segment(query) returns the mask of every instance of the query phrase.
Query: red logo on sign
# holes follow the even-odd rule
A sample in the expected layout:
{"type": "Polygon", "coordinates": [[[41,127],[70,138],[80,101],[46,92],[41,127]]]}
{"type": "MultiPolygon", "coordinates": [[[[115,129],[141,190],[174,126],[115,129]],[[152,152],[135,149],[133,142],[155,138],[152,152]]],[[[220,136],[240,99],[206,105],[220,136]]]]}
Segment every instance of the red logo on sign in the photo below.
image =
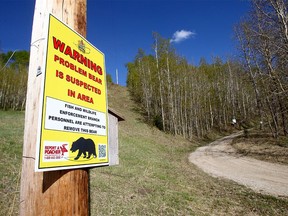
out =
{"type": "Polygon", "coordinates": [[[67,144],[62,144],[62,146],[60,146],[61,152],[62,154],[60,155],[64,156],[64,153],[67,152],[68,152],[68,151],[65,146],[69,145],[67,144]]]}

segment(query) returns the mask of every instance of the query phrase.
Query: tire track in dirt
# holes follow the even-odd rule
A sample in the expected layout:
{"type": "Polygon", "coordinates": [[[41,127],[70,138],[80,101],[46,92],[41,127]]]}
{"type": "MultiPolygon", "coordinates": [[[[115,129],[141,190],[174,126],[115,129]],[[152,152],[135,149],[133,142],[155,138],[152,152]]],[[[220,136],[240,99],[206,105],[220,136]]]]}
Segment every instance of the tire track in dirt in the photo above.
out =
{"type": "Polygon", "coordinates": [[[197,166],[207,173],[213,176],[232,180],[240,184],[250,188],[257,192],[270,195],[282,197],[288,197],[288,166],[258,160],[237,154],[235,149],[231,145],[232,140],[243,133],[236,133],[213,142],[206,146],[198,148],[197,150],[189,155],[189,161],[197,166]]]}

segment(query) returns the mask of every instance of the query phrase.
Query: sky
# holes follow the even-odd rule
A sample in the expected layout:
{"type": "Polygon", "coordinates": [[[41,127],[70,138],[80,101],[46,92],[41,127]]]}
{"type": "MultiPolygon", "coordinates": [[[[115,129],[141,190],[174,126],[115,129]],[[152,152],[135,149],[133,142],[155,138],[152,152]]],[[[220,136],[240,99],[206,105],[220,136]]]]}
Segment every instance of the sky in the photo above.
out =
{"type": "MultiPolygon", "coordinates": [[[[197,65],[203,56],[209,63],[213,57],[217,56],[223,59],[237,56],[236,42],[233,33],[233,28],[245,15],[249,10],[250,5],[249,0],[87,0],[87,40],[105,54],[106,72],[111,75],[114,83],[116,83],[116,69],[118,69],[119,81],[119,85],[126,86],[127,71],[125,65],[134,60],[139,48],[143,49],[146,54],[153,54],[153,40],[152,33],[157,32],[163,37],[170,40],[172,46],[175,48],[177,55],[184,57],[190,64],[197,65]]],[[[4,52],[18,50],[30,50],[31,36],[35,0],[0,0],[0,52],[4,52]]]]}

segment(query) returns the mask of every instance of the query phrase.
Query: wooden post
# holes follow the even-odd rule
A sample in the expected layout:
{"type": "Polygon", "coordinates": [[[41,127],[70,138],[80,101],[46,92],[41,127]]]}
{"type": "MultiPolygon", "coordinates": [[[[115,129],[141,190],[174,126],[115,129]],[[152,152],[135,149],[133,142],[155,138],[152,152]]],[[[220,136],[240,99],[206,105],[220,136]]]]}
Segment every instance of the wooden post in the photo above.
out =
{"type": "Polygon", "coordinates": [[[20,199],[20,215],[24,216],[55,215],[89,215],[89,175],[88,170],[81,169],[65,171],[35,172],[35,159],[39,108],[40,86],[43,76],[40,74],[43,69],[44,46],[45,46],[43,38],[47,37],[44,30],[44,21],[50,11],[57,17],[84,36],[86,36],[86,0],[79,0],[75,1],[67,0],[36,0],[32,34],[31,43],[29,72],[25,120],[24,142],[23,149],[22,169],[20,199]]]}

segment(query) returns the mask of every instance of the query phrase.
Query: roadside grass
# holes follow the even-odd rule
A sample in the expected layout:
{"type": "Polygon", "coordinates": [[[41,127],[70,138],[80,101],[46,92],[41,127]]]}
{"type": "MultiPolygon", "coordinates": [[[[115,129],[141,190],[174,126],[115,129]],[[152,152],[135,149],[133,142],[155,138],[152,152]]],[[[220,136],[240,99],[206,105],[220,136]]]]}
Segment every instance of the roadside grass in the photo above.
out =
{"type": "Polygon", "coordinates": [[[129,95],[125,87],[115,86],[109,87],[109,105],[122,116],[126,119],[119,123],[119,145],[120,165],[112,167],[106,167],[94,169],[90,171],[91,183],[91,215],[288,215],[288,198],[277,198],[256,193],[231,181],[212,177],[198,169],[195,165],[188,162],[188,154],[203,144],[199,141],[189,142],[181,137],[168,135],[144,123],[144,119],[134,110],[138,109],[134,103],[129,99],[129,95]]]}
{"type": "Polygon", "coordinates": [[[20,181],[22,150],[23,142],[24,116],[24,112],[4,111],[0,111],[0,215],[17,215],[19,206],[19,197],[20,181]]]}
{"type": "Polygon", "coordinates": [[[249,134],[248,138],[242,137],[235,138],[232,143],[233,147],[237,150],[238,153],[261,160],[269,162],[278,163],[288,165],[288,137],[281,136],[277,139],[275,139],[267,132],[256,130],[251,130],[249,134]]]}
{"type": "MultiPolygon", "coordinates": [[[[196,139],[192,143],[179,136],[172,136],[144,123],[144,119],[136,111],[136,106],[130,99],[126,88],[114,85],[109,88],[109,106],[126,119],[124,122],[119,122],[119,148],[120,162],[118,166],[90,169],[90,184],[91,216],[122,215],[220,215],[288,215],[288,197],[277,198],[256,193],[231,181],[212,177],[202,171],[188,161],[188,154],[204,143],[196,139]]],[[[19,185],[23,136],[24,112],[8,112],[0,111],[0,150],[1,154],[0,177],[0,200],[1,204],[0,215],[18,215],[19,199],[19,185]]]]}

